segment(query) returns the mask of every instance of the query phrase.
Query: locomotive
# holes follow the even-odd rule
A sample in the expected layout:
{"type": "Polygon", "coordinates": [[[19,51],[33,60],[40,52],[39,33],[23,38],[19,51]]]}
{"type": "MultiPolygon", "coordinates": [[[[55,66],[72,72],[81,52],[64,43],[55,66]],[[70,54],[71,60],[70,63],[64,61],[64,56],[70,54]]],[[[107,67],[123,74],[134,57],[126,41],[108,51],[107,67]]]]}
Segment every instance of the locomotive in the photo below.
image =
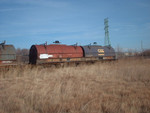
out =
{"type": "Polygon", "coordinates": [[[29,63],[32,64],[37,64],[52,63],[56,63],[73,62],[88,62],[92,61],[93,62],[103,60],[116,60],[115,50],[110,46],[106,46],[92,45],[83,46],[71,45],[58,44],[60,43],[56,44],[52,44],[48,45],[47,44],[39,45],[32,45],[29,52],[29,63]]]}

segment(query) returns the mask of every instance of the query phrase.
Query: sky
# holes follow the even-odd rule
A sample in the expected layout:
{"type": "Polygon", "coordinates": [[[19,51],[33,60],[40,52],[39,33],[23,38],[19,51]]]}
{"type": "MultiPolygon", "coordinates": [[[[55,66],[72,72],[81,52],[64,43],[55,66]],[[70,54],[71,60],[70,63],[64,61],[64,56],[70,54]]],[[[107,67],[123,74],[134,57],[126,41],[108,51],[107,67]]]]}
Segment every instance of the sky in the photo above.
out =
{"type": "Polygon", "coordinates": [[[104,39],[105,35],[104,26],[104,19],[108,17],[109,23],[109,34],[111,45],[115,48],[119,47],[125,49],[123,50],[130,49],[141,50],[141,41],[144,49],[150,49],[150,0],[0,0],[0,42],[6,40],[6,44],[13,44],[17,48],[25,48],[29,49],[33,44],[42,44],[46,42],[51,45],[55,40],[59,40],[62,44],[66,44],[71,45],[77,43],[80,45],[87,45],[91,43],[96,42],[100,45],[104,45],[104,39]]]}

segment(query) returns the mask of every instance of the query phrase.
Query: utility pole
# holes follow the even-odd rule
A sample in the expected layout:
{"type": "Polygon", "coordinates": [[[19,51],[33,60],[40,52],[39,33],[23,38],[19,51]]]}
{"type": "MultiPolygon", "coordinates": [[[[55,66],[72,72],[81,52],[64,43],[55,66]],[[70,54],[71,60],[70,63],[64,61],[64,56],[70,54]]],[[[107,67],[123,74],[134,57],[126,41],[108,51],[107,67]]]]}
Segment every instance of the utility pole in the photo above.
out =
{"type": "Polygon", "coordinates": [[[105,41],[104,45],[107,46],[111,46],[110,40],[109,37],[109,33],[108,26],[109,28],[108,22],[108,18],[105,18],[104,21],[105,28],[104,26],[105,34],[105,41]]]}
{"type": "Polygon", "coordinates": [[[141,39],[141,50],[143,53],[143,41],[141,39]]]}
{"type": "Polygon", "coordinates": [[[142,54],[141,54],[143,58],[143,42],[141,39],[141,52],[142,54]]]}

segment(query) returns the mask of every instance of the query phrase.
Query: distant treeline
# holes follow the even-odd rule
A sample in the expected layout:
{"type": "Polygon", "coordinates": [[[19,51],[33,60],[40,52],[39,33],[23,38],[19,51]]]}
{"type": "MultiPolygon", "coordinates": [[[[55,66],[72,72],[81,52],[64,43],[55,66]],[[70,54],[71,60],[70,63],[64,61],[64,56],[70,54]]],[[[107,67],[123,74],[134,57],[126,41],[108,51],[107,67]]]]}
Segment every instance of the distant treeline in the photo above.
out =
{"type": "Polygon", "coordinates": [[[150,58],[150,49],[147,50],[143,50],[142,52],[130,51],[126,52],[120,51],[116,51],[116,55],[119,60],[119,58],[132,57],[143,57],[147,58],[145,57],[150,58]]]}
{"type": "Polygon", "coordinates": [[[16,51],[16,55],[18,63],[28,63],[29,59],[29,49],[23,49],[17,48],[16,51]]]}
{"type": "Polygon", "coordinates": [[[150,49],[143,51],[141,55],[143,56],[147,56],[150,57],[150,49]]]}

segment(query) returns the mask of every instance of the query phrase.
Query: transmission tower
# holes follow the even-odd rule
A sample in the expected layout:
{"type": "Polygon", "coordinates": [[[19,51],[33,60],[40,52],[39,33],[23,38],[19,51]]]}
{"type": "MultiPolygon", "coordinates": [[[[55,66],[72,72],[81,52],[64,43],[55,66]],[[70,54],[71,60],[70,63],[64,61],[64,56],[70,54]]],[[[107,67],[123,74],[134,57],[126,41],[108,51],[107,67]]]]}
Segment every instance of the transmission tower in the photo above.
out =
{"type": "Polygon", "coordinates": [[[105,46],[111,46],[110,40],[109,37],[109,33],[108,26],[109,28],[108,23],[108,18],[105,18],[104,21],[105,29],[104,27],[105,33],[105,46]]]}

